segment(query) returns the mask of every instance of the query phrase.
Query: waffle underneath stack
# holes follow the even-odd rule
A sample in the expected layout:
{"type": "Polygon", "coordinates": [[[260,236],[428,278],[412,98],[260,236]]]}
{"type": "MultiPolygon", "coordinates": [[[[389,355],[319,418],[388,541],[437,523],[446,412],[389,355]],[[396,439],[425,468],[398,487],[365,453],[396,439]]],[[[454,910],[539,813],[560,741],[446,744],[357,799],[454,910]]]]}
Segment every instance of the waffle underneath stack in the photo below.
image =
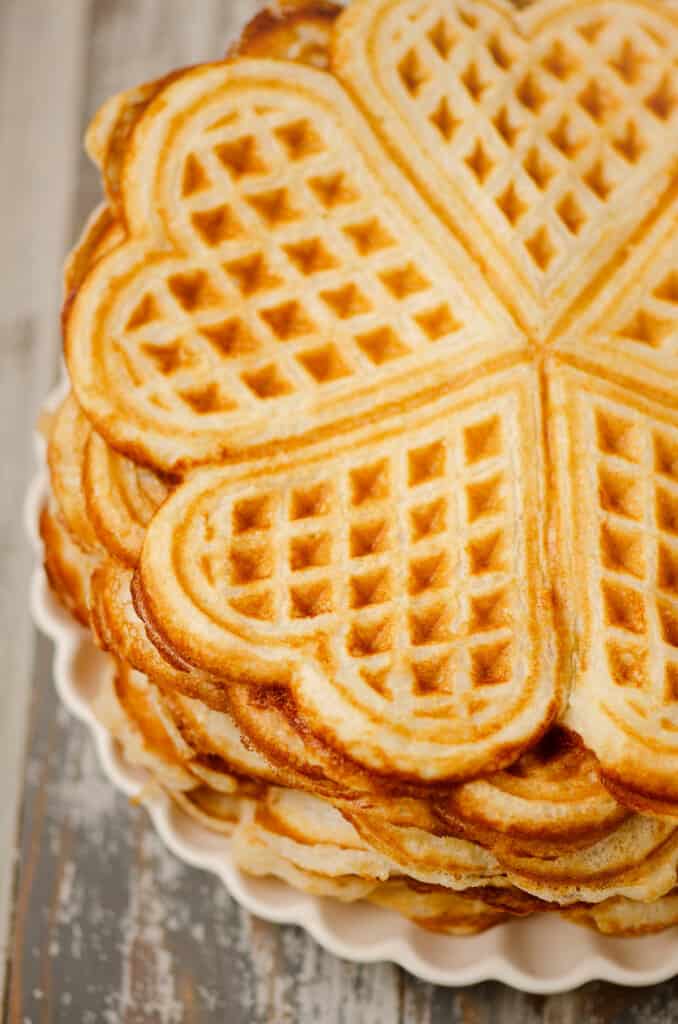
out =
{"type": "Polygon", "coordinates": [[[47,425],[51,494],[41,516],[45,569],[58,598],[115,662],[115,680],[97,699],[97,713],[131,760],[202,826],[231,835],[233,856],[242,870],[346,902],[369,900],[434,931],[466,935],[531,912],[553,912],[611,935],[637,935],[678,924],[678,13],[663,3],[536,2],[523,9],[485,0],[356,0],[343,12],[327,4],[285,4],[258,15],[223,61],[179,71],[113,98],[98,113],[86,139],[107,196],[66,264],[63,324],[71,391],[47,425]]]}

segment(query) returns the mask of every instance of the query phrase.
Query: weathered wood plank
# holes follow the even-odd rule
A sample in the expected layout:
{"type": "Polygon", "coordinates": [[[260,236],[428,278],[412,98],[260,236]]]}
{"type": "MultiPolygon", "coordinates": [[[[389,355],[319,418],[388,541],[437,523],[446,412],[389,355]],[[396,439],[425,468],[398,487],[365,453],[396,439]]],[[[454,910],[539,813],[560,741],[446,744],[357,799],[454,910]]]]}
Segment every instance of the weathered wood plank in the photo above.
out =
{"type": "Polygon", "coordinates": [[[31,559],[20,513],[23,495],[32,471],[32,429],[39,403],[54,376],[58,341],[59,278],[55,271],[63,253],[70,216],[72,173],[80,124],[79,111],[83,0],[71,0],[67,6],[53,0],[38,4],[11,0],[0,4],[0,407],[0,658],[4,675],[2,711],[0,719],[0,987],[2,993],[19,788],[34,632],[27,613],[28,579],[31,559]]]}
{"type": "MultiPolygon", "coordinates": [[[[493,983],[457,992],[422,984],[391,965],[363,966],[344,963],[327,954],[299,929],[271,926],[239,910],[216,879],[183,866],[164,850],[142,810],[114,793],[100,773],[87,733],[58,706],[51,682],[51,647],[40,639],[35,657],[10,976],[2,1019],[13,1024],[45,1022],[96,1024],[204,1024],[228,1020],[229,1024],[311,1024],[502,1024],[575,1024],[663,1024],[678,1019],[678,982],[639,992],[594,984],[574,994],[544,999],[522,995],[493,983]]],[[[100,195],[96,174],[76,147],[76,138],[99,103],[110,93],[184,63],[218,55],[236,27],[254,7],[253,0],[203,0],[199,5],[173,0],[5,0],[0,6],[0,129],[3,274],[0,338],[0,474],[0,612],[5,626],[0,649],[12,690],[0,717],[1,857],[14,815],[16,769],[33,644],[24,604],[28,559],[15,514],[29,471],[28,425],[54,371],[57,349],[58,266],[64,248],[100,195]],[[26,67],[31,68],[31,89],[25,88],[26,67]]],[[[10,891],[0,870],[0,911],[10,891]]]]}

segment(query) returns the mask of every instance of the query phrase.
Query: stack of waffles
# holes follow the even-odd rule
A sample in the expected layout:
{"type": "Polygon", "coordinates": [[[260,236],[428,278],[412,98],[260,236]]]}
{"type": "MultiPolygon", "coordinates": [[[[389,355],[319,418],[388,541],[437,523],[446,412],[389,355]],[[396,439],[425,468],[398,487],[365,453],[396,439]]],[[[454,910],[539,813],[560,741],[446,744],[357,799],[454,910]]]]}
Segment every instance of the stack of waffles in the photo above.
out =
{"type": "Polygon", "coordinates": [[[63,335],[72,391],[48,423],[51,494],[41,521],[48,577],[64,604],[116,662],[115,683],[98,699],[98,713],[131,759],[205,827],[231,833],[233,854],[242,869],[345,901],[372,900],[439,932],[470,933],[516,916],[549,910],[612,934],[638,934],[678,922],[678,11],[666,3],[540,0],[521,10],[496,0],[356,0],[346,9],[288,6],[259,14],[224,61],[181,71],[112,99],[97,115],[87,138],[107,195],[67,265],[63,335]]]}

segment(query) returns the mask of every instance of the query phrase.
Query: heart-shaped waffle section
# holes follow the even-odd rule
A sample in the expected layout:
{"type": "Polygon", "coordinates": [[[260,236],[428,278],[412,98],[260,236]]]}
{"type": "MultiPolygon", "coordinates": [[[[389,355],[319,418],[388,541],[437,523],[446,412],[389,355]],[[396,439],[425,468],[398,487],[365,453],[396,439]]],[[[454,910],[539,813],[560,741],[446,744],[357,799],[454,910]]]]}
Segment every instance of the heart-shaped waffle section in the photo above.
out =
{"type": "Polygon", "coordinates": [[[73,386],[80,404],[109,443],[162,470],[216,458],[240,449],[308,435],[368,414],[438,382],[453,363],[458,374],[525,345],[477,272],[395,166],[386,166],[370,129],[331,76],[279,62],[244,62],[187,71],[149,104],[134,130],[121,183],[129,239],[93,270],[70,308],[66,325],[66,350],[73,386]]]}
{"type": "Polygon", "coordinates": [[[550,607],[544,591],[544,542],[537,514],[543,493],[539,396],[535,371],[526,367],[473,389],[402,416],[397,426],[363,442],[329,443],[309,462],[251,476],[249,470],[216,468],[201,472],[175,492],[149,525],[140,563],[139,587],[144,615],[156,636],[182,659],[225,679],[290,687],[306,720],[334,746],[376,771],[420,781],[459,778],[512,760],[546,725],[557,708],[559,685],[550,607]]]}
{"type": "Polygon", "coordinates": [[[405,164],[423,193],[483,267],[517,320],[539,340],[558,333],[558,322],[572,305],[578,303],[598,274],[608,275],[625,240],[675,192],[675,141],[678,123],[678,36],[675,10],[662,3],[535,2],[522,12],[503,2],[451,3],[447,0],[356,0],[340,21],[334,49],[334,68],[398,162],[405,164]]]}

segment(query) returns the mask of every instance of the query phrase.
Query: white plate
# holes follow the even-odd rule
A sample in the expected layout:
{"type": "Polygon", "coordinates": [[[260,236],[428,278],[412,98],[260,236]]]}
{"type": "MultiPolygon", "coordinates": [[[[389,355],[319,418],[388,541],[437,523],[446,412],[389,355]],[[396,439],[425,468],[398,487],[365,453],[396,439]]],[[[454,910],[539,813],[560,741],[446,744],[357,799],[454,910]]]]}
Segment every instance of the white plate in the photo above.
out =
{"type": "MultiPolygon", "coordinates": [[[[500,926],[478,936],[459,938],[430,934],[393,913],[364,904],[347,905],[301,893],[278,881],[247,877],[233,866],[228,839],[202,828],[161,795],[141,795],[159,835],[174,854],[188,864],[215,872],[240,904],[266,921],[302,925],[324,948],[341,957],[360,962],[393,961],[423,980],[456,987],[494,978],[524,991],[547,994],[568,990],[595,979],[636,986],[655,984],[678,974],[677,929],[659,935],[633,939],[606,938],[552,916],[539,915],[500,926]]],[[[111,669],[109,658],[98,651],[87,633],[70,618],[51,594],[41,562],[38,516],[48,488],[43,440],[36,437],[38,471],[27,496],[25,511],[26,525],[37,556],[30,595],[35,623],[54,641],[54,678],[63,703],[91,730],[104,772],[116,787],[129,796],[137,796],[144,787],[145,773],[131,766],[121,757],[118,747],[92,714],[92,701],[98,687],[111,669]]],[[[51,397],[47,406],[53,408],[65,390],[64,384],[51,397]]]]}

